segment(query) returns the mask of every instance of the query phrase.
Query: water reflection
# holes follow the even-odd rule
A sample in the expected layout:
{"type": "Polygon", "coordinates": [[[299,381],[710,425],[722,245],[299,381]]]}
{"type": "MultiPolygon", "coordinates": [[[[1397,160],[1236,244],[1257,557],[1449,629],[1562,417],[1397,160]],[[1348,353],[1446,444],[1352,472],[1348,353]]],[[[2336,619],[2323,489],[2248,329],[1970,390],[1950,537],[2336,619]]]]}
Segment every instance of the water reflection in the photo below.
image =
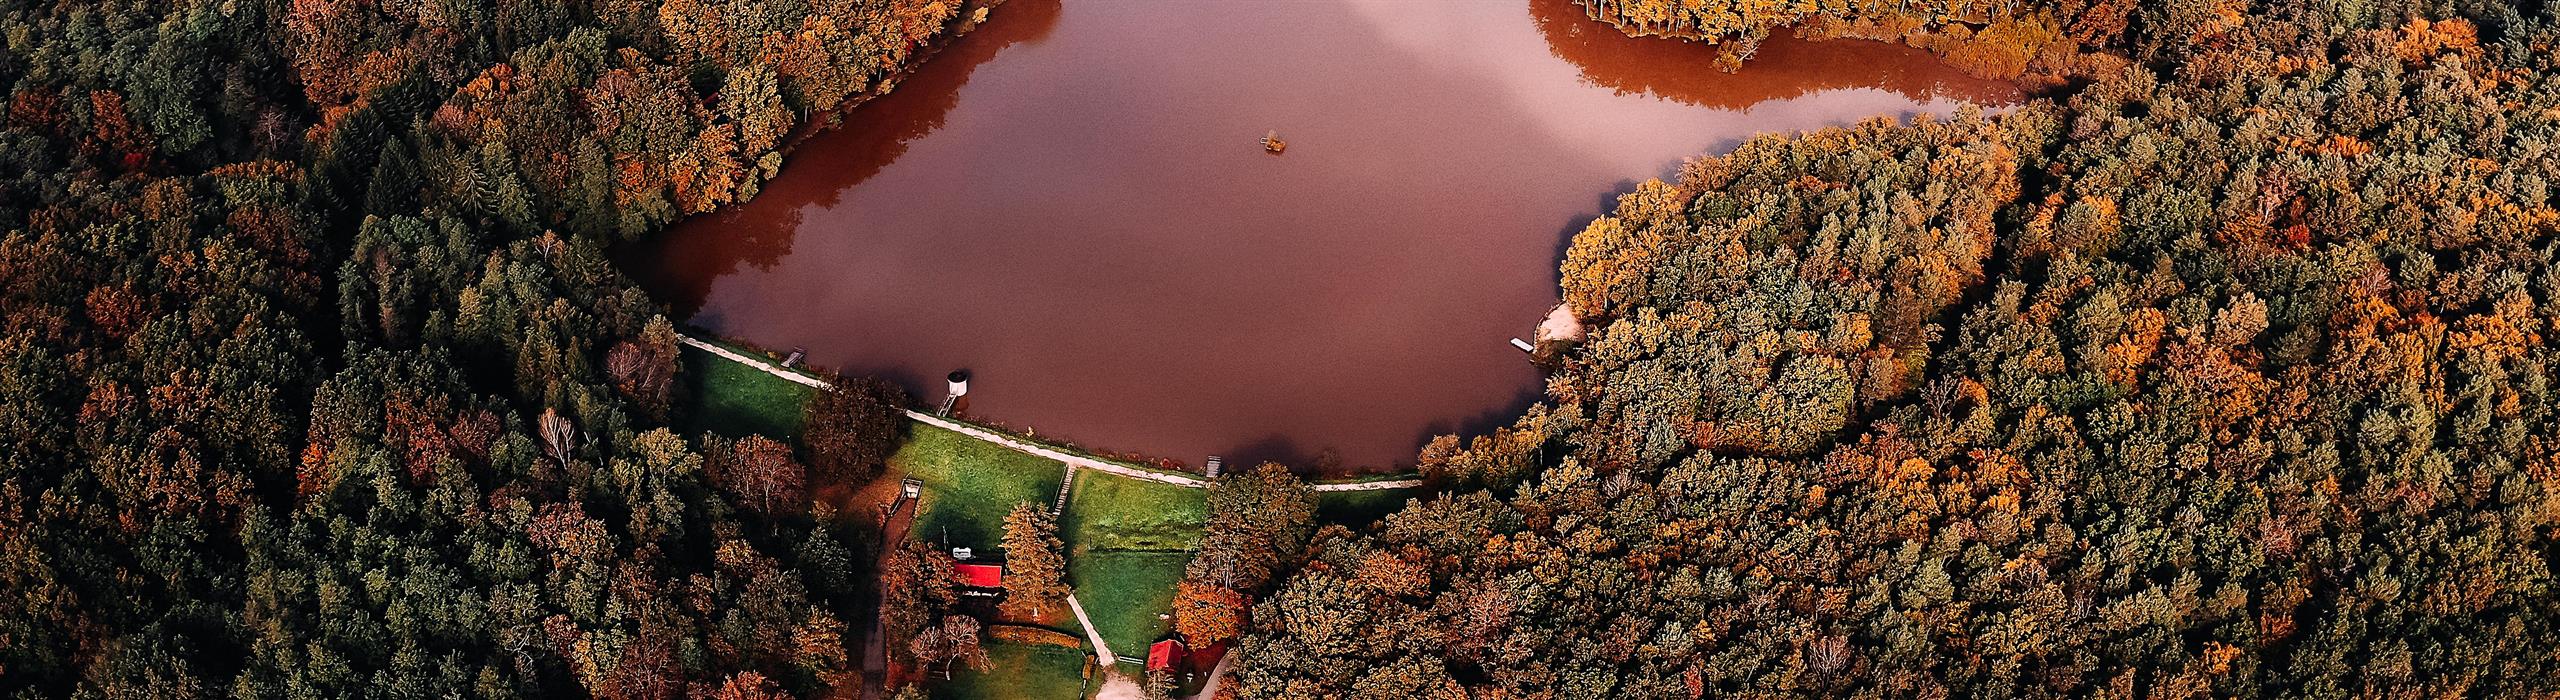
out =
{"type": "Polygon", "coordinates": [[[1951,98],[1986,104],[2017,102],[2022,92],[2015,85],[1973,78],[1910,47],[1867,41],[1806,41],[1783,32],[1770,36],[1742,71],[1727,74],[1711,67],[1719,49],[1711,44],[1663,39],[1632,40],[1609,25],[1592,20],[1570,0],[1531,0],[1530,14],[1550,53],[1578,67],[1583,81],[1627,95],[1648,95],[1695,106],[1730,110],[1832,90],[1859,88],[1887,90],[1913,101],[1924,102],[1951,98]]]}
{"type": "Polygon", "coordinates": [[[791,251],[804,211],[835,206],[840,194],[869,179],[906,154],[909,144],[941,128],[972,73],[1011,46],[1042,41],[1057,26],[1061,0],[1009,0],[972,32],[946,47],[885,94],[851,110],[836,128],[816,133],[795,145],[780,176],[764,184],[756,199],[683,222],[674,231],[619,251],[625,267],[681,316],[699,313],[712,282],[744,265],[768,270],[791,251]]]}
{"type": "Polygon", "coordinates": [[[1526,331],[1553,301],[1560,240],[1609,205],[1603,194],[1763,131],[1807,129],[1875,116],[1954,110],[1957,96],[2004,100],[2014,90],[1953,75],[1914,49],[1842,43],[1795,47],[1773,40],[1765,61],[1734,75],[1713,72],[1699,47],[1563,29],[1570,5],[1360,0],[1248,3],[1017,0],[890,95],[855,112],[843,129],[809,140],[758,200],[682,224],[654,248],[636,248],[625,260],[699,326],[773,347],[807,346],[815,363],[899,379],[930,378],[958,365],[973,368],[975,412],[1051,434],[1193,462],[1208,454],[1313,465],[1329,453],[1355,468],[1407,463],[1430,433],[1503,423],[1539,393],[1540,376],[1503,342],[1526,331]],[[1275,127],[1291,144],[1286,156],[1265,155],[1256,140],[1275,127]]]}

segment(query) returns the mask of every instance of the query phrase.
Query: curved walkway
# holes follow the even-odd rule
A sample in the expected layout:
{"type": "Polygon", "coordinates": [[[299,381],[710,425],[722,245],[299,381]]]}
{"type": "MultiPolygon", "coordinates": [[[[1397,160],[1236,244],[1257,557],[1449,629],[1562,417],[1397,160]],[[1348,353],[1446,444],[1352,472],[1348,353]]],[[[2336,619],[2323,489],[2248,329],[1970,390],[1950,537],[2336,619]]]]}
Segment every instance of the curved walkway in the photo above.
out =
{"type": "Polygon", "coordinates": [[[1211,671],[1209,680],[1205,683],[1201,691],[1191,696],[1192,700],[1212,700],[1217,697],[1217,692],[1228,674],[1230,664],[1240,653],[1237,647],[1231,646],[1226,654],[1222,655],[1211,671]]]}
{"type": "MultiPolygon", "coordinates": [[[[909,418],[1020,452],[1058,461],[1075,468],[1091,469],[1119,476],[1192,488],[1204,488],[1211,482],[1195,475],[1148,470],[1120,463],[1066,452],[970,424],[912,410],[904,410],[909,418]]],[[[679,342],[728,360],[749,366],[781,378],[813,388],[826,389],[831,386],[821,379],[775,366],[761,358],[753,357],[686,335],[678,334],[679,342]]],[[[1424,484],[1419,478],[1372,481],[1312,484],[1310,490],[1318,492],[1354,492],[1414,488],[1424,484]]]]}

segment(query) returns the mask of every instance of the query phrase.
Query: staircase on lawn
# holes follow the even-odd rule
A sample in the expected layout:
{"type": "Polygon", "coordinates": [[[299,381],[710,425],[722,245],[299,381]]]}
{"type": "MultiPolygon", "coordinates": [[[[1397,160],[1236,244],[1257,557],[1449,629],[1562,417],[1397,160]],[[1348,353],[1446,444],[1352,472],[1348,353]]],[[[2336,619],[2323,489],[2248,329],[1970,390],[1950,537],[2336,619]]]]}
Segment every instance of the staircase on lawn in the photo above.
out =
{"type": "Polygon", "coordinates": [[[1077,472],[1075,466],[1069,465],[1053,504],[1051,515],[1054,518],[1062,515],[1065,506],[1077,472]]]}

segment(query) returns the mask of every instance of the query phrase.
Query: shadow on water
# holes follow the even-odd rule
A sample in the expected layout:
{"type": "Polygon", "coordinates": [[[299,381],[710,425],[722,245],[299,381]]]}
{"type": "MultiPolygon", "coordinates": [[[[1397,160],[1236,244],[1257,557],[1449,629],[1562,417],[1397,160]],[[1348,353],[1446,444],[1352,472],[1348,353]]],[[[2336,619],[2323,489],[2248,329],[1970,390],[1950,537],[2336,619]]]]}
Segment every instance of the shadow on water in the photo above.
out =
{"type": "MultiPolygon", "coordinates": [[[[1461,445],[1477,436],[1487,435],[1496,429],[1509,427],[1531,407],[1547,399],[1543,385],[1525,389],[1510,401],[1468,417],[1437,421],[1426,425],[1416,433],[1414,444],[1427,445],[1429,441],[1443,435],[1456,435],[1461,441],[1461,445]]],[[[1365,470],[1371,474],[1379,470],[1365,470]]]]}
{"type": "Polygon", "coordinates": [[[1916,101],[1950,98],[1989,104],[2017,102],[2022,92],[2015,84],[1971,77],[1914,47],[1862,40],[1808,41],[1784,33],[1771,36],[1741,70],[1727,74],[1712,67],[1720,49],[1712,44],[1656,38],[1631,39],[1609,25],[1589,18],[1572,0],[1530,0],[1530,12],[1551,53],[1579,68],[1585,81],[1623,94],[1646,94],[1700,107],[1730,110],[1746,109],[1766,101],[1791,99],[1829,90],[1852,88],[1884,89],[1916,101]]]}
{"type": "MultiPolygon", "coordinates": [[[[1594,208],[1576,216],[1560,230],[1555,240],[1552,258],[1559,263],[1548,270],[1550,279],[1561,290],[1561,264],[1572,247],[1574,238],[1598,219],[1613,215],[1621,198],[1634,192],[1642,181],[1622,178],[1597,195],[1594,208]]],[[[1723,153],[1732,149],[1732,143],[1721,143],[1712,153],[1723,153]]],[[[1676,171],[1662,176],[1666,181],[1675,176],[1676,171]]]]}
{"type": "Polygon", "coordinates": [[[1235,445],[1219,453],[1227,465],[1226,470],[1230,473],[1239,473],[1267,462],[1280,463],[1303,475],[1309,474],[1318,457],[1318,451],[1311,451],[1288,436],[1275,433],[1235,445]]]}
{"type": "Polygon", "coordinates": [[[1011,0],[996,8],[987,21],[927,59],[886,94],[844,112],[840,123],[802,141],[787,155],[782,173],[763,184],[755,199],[681,221],[654,237],[617,250],[622,266],[682,318],[701,312],[712,282],[744,265],[767,270],[791,252],[805,209],[832,207],[842,193],[862,184],[905,155],[909,145],[941,128],[974,73],[1009,47],[1042,42],[1057,25],[1062,0],[1011,0]]]}

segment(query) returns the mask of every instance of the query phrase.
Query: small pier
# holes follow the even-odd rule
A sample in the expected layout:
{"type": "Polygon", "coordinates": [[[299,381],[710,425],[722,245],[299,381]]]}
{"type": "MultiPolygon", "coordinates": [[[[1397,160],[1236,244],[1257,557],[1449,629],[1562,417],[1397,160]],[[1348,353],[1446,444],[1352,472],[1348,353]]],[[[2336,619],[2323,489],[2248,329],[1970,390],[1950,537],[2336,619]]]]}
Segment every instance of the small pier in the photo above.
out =
{"type": "Polygon", "coordinates": [[[948,417],[964,396],[968,393],[970,375],[966,369],[951,371],[947,376],[948,384],[946,397],[936,412],[936,417],[948,417]]]}

